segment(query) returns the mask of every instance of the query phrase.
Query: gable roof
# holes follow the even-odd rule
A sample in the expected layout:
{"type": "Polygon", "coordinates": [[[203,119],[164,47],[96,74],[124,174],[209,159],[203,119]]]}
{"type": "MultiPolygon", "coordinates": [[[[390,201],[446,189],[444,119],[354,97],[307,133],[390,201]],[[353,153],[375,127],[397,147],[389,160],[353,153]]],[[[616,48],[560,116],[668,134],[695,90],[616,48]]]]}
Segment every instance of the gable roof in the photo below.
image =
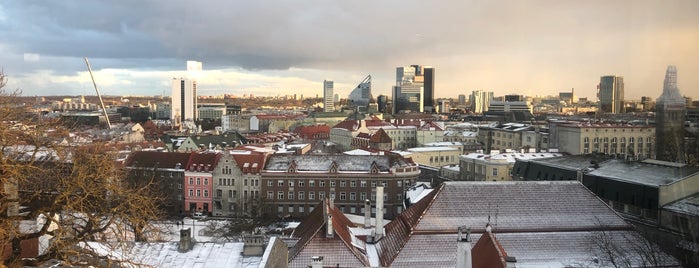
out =
{"type": "Polygon", "coordinates": [[[203,171],[208,172],[212,171],[214,166],[216,166],[221,155],[220,153],[216,153],[204,152],[206,153],[192,152],[188,162],[186,166],[186,171],[199,171],[199,172],[203,171]]]}
{"type": "Polygon", "coordinates": [[[486,231],[478,240],[472,249],[472,256],[479,256],[476,258],[472,258],[472,267],[475,268],[498,268],[496,267],[506,268],[507,266],[506,260],[507,254],[496,238],[494,234],[486,231]]]}
{"type": "Polygon", "coordinates": [[[352,236],[349,230],[350,227],[356,227],[339,209],[332,204],[329,199],[325,199],[312,211],[310,215],[303,220],[295,230],[292,236],[300,239],[296,243],[289,251],[288,259],[289,261],[289,267],[307,267],[310,259],[314,256],[324,256],[324,263],[335,264],[341,267],[364,267],[369,266],[369,260],[365,253],[358,249],[352,242],[352,236]],[[333,233],[333,237],[326,237],[327,227],[326,213],[331,215],[333,233]]]}
{"type": "Polygon", "coordinates": [[[373,155],[309,155],[273,155],[268,158],[265,167],[265,172],[285,172],[291,163],[295,161],[297,165],[296,171],[315,172],[327,172],[334,161],[338,165],[338,172],[369,172],[371,169],[371,164],[375,162],[380,172],[390,172],[391,168],[413,166],[410,162],[397,154],[373,155]]]}
{"type": "Polygon", "coordinates": [[[371,136],[370,141],[374,143],[390,143],[393,141],[392,140],[388,134],[382,129],[379,129],[375,134],[371,136]]]}

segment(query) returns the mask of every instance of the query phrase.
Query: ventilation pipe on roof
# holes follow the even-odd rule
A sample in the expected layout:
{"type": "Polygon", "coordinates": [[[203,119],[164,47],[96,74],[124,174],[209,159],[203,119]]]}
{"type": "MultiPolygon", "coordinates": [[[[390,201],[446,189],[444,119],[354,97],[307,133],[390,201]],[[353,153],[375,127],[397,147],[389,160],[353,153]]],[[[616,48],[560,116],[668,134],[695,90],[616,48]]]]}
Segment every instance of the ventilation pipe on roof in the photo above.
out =
{"type": "Polygon", "coordinates": [[[382,186],[377,186],[376,189],[376,220],[375,222],[376,224],[375,239],[378,240],[383,236],[383,224],[384,214],[383,210],[384,202],[384,187],[382,186]]]}
{"type": "Polygon", "coordinates": [[[371,228],[371,224],[370,220],[371,216],[371,204],[369,199],[367,199],[365,200],[364,213],[364,227],[367,228],[371,228]]]}
{"type": "Polygon", "coordinates": [[[505,257],[506,263],[506,267],[509,268],[515,268],[516,266],[517,259],[513,256],[507,256],[505,257]]]}
{"type": "Polygon", "coordinates": [[[470,227],[463,226],[458,228],[457,248],[456,265],[457,268],[472,268],[471,243],[470,231],[470,227]]]}

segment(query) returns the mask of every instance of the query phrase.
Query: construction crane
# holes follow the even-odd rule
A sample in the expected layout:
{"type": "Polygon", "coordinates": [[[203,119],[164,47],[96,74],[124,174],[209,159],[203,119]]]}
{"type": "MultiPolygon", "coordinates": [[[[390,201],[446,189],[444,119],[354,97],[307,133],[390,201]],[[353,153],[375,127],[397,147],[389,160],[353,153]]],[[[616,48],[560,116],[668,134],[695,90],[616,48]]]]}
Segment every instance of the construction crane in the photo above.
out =
{"type": "Polygon", "coordinates": [[[108,116],[107,111],[102,98],[95,81],[91,68],[90,64],[87,57],[84,57],[84,60],[87,66],[87,68],[89,72],[95,89],[98,97],[107,123],[108,129],[111,129],[111,124],[108,116]]]}

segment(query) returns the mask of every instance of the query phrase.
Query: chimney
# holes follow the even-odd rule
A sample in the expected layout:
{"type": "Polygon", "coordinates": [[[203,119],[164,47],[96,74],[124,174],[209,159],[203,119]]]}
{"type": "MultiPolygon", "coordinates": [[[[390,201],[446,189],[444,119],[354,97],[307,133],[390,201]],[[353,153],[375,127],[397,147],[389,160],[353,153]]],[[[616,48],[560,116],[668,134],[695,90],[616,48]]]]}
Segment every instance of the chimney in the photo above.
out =
{"type": "Polygon", "coordinates": [[[192,239],[191,234],[191,230],[192,229],[189,228],[185,229],[181,229],[180,232],[180,240],[178,246],[178,251],[181,252],[186,252],[190,251],[193,247],[192,239]]]}
{"type": "Polygon", "coordinates": [[[376,191],[376,219],[375,223],[376,223],[375,239],[378,240],[383,236],[383,223],[384,215],[383,210],[384,198],[384,187],[382,186],[377,186],[376,191]]]}
{"type": "Polygon", "coordinates": [[[312,257],[311,258],[311,263],[310,267],[313,268],[323,268],[323,256],[314,256],[312,257]]]}
{"type": "Polygon", "coordinates": [[[371,204],[369,199],[367,199],[365,200],[364,219],[364,227],[367,228],[371,228],[371,224],[370,220],[371,216],[371,204]]]}
{"type": "Polygon", "coordinates": [[[333,203],[331,199],[328,203],[328,205],[326,208],[326,238],[332,238],[334,237],[333,224],[331,211],[333,203]]]}
{"type": "Polygon", "coordinates": [[[264,252],[264,244],[265,240],[263,235],[250,235],[243,237],[244,245],[243,252],[243,256],[262,256],[264,252]]]}
{"type": "Polygon", "coordinates": [[[471,244],[470,229],[471,228],[463,226],[458,228],[457,249],[456,268],[472,268],[471,244]]]}
{"type": "Polygon", "coordinates": [[[517,259],[513,256],[506,256],[506,267],[509,268],[515,268],[516,266],[517,259]]]}

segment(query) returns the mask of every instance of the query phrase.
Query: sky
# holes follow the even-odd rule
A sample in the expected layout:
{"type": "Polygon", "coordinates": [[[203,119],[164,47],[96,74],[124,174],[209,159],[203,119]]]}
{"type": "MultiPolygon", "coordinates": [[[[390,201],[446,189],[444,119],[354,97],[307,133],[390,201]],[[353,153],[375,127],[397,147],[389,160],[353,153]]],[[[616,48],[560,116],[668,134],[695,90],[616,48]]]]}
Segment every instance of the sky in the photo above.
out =
{"type": "Polygon", "coordinates": [[[23,95],[95,95],[83,57],[88,57],[101,93],[105,95],[170,95],[172,78],[185,76],[186,60],[202,61],[204,71],[198,82],[198,95],[232,95],[280,96],[287,95],[322,96],[322,80],[335,80],[335,91],[343,98],[368,75],[372,76],[372,93],[389,95],[395,82],[396,67],[416,64],[435,67],[435,97],[456,97],[477,90],[492,91],[496,94],[553,95],[575,89],[576,96],[595,98],[600,75],[624,76],[626,100],[660,96],[667,65],[677,65],[679,89],[683,95],[699,100],[699,0],[648,1],[644,0],[588,1],[524,0],[433,1],[391,0],[374,1],[280,0],[255,1],[127,0],[64,0],[58,1],[8,0],[0,3],[0,67],[8,79],[6,88],[22,90],[23,95]]]}

